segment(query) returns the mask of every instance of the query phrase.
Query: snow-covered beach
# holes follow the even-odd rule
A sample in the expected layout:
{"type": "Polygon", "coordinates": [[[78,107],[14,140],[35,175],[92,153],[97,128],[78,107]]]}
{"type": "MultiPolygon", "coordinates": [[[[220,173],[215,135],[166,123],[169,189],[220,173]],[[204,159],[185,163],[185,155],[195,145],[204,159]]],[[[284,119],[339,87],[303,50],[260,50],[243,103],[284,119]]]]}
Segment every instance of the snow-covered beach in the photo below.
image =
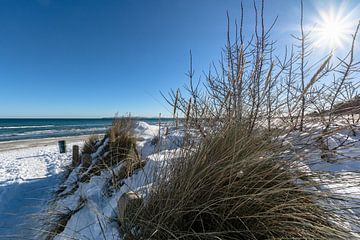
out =
{"type": "MultiPolygon", "coordinates": [[[[77,144],[81,148],[90,135],[70,136],[71,136],[6,141],[0,141],[0,239],[34,239],[34,234],[38,234],[43,227],[40,223],[41,216],[47,209],[49,201],[54,197],[54,192],[64,180],[64,169],[71,164],[72,154],[72,146],[77,144]],[[58,140],[66,140],[66,153],[61,154],[59,151],[58,140]]],[[[157,125],[150,125],[142,121],[135,130],[139,139],[139,145],[143,152],[144,157],[154,151],[153,146],[148,146],[151,139],[158,133],[159,129],[157,125]]],[[[10,129],[27,130],[28,127],[17,126],[10,129]]],[[[9,131],[9,126],[4,128],[9,131]]],[[[98,138],[103,138],[101,133],[98,138]]]]}
{"type": "MultiPolygon", "coordinates": [[[[82,147],[89,135],[83,135],[81,136],[75,136],[59,138],[52,138],[12,141],[0,142],[0,239],[36,239],[38,234],[44,229],[40,220],[45,213],[48,207],[49,201],[53,199],[54,193],[64,181],[64,171],[65,167],[71,164],[72,154],[72,146],[75,145],[82,147]],[[63,154],[59,153],[58,140],[66,140],[66,153],[63,154]]],[[[158,151],[150,141],[159,133],[159,127],[156,125],[151,125],[144,122],[137,122],[135,131],[138,141],[138,147],[141,152],[142,157],[147,158],[156,151],[158,151]]],[[[107,181],[108,176],[103,176],[83,186],[87,189],[93,189],[94,193],[101,186],[101,182],[107,181]]],[[[82,224],[77,224],[76,229],[87,224],[95,219],[91,218],[86,219],[81,212],[76,217],[77,223],[79,215],[82,220],[82,224]]],[[[144,183],[143,175],[133,181],[141,187],[144,183]]],[[[180,138],[175,134],[173,134],[166,139],[174,143],[180,138]]],[[[64,234],[74,233],[74,226],[70,222],[69,227],[64,234]]],[[[66,203],[70,205],[76,204],[76,200],[77,194],[69,198],[75,201],[66,203]]],[[[110,203],[115,203],[120,193],[118,193],[112,200],[108,199],[110,203]]],[[[85,232],[92,229],[93,225],[88,228],[83,228],[85,232]]],[[[102,206],[101,202],[97,201],[93,204],[102,206]]],[[[104,204],[104,211],[109,207],[104,204]]],[[[168,148],[171,144],[164,145],[168,148]]],[[[162,127],[161,132],[166,131],[162,127]]],[[[158,157],[162,155],[157,153],[158,157]]],[[[107,214],[113,214],[111,211],[107,214]]]]}
{"type": "Polygon", "coordinates": [[[0,2],[0,79],[0,240],[24,239],[39,240],[218,240],[319,239],[360,240],[360,41],[360,0],[337,1],[296,0],[210,1],[96,1],[15,0],[0,2]]]}
{"type": "Polygon", "coordinates": [[[60,155],[57,143],[57,138],[33,140],[5,142],[0,142],[0,239],[21,239],[26,237],[32,239],[29,234],[32,228],[36,228],[38,221],[38,214],[40,214],[47,202],[51,197],[54,190],[59,182],[63,168],[71,162],[71,151],[72,145],[82,145],[84,140],[88,136],[78,136],[74,137],[61,138],[67,141],[67,152],[60,155]]]}
{"type": "MultiPolygon", "coordinates": [[[[45,229],[40,220],[42,216],[51,217],[45,214],[49,206],[49,200],[54,200],[54,191],[61,187],[61,192],[58,198],[53,203],[52,210],[64,214],[71,213],[62,230],[54,239],[121,239],[117,218],[117,203],[120,197],[128,191],[145,192],[151,187],[153,173],[170,159],[182,143],[184,136],[184,132],[174,127],[160,127],[160,144],[153,144],[159,133],[159,125],[153,125],[143,122],[136,122],[134,132],[137,140],[136,147],[145,165],[130,176],[123,178],[119,188],[113,188],[108,185],[114,172],[121,172],[122,164],[116,165],[110,170],[104,169],[86,181],[80,180],[87,171],[82,172],[81,165],[74,168],[66,179],[62,177],[64,167],[71,163],[71,146],[75,144],[81,146],[87,136],[66,138],[67,144],[67,151],[64,155],[59,153],[57,142],[60,139],[46,139],[33,141],[11,142],[0,143],[0,239],[35,239],[33,233],[39,234],[45,229]]],[[[335,147],[340,143],[347,142],[351,148],[341,147],[337,150],[344,156],[351,154],[353,159],[345,161],[321,161],[321,153],[315,149],[304,149],[298,153],[310,161],[309,170],[313,167],[330,170],[338,179],[323,179],[324,185],[340,196],[352,197],[355,202],[359,201],[358,174],[360,141],[358,136],[349,138],[344,133],[338,133],[330,139],[335,147]],[[345,177],[352,175],[349,179],[345,177]],[[313,161],[318,163],[313,165],[313,161]]],[[[89,170],[107,154],[102,151],[107,144],[106,138],[101,144],[99,141],[98,150],[91,155],[92,161],[89,170]]],[[[298,138],[308,144],[315,140],[316,135],[306,135],[295,132],[286,139],[295,143],[298,138]]],[[[355,217],[358,213],[356,209],[347,213],[355,217]]],[[[356,225],[349,225],[348,228],[354,231],[358,230],[356,225]]]]}

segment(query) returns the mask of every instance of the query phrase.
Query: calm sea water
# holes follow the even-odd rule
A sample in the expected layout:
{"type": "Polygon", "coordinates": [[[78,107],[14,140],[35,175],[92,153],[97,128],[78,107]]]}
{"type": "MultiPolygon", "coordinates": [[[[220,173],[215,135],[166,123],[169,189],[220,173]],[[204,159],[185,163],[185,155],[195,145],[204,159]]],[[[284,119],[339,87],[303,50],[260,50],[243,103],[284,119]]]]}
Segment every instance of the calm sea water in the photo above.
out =
{"type": "MultiPolygon", "coordinates": [[[[9,141],[31,139],[37,139],[55,137],[59,137],[105,133],[106,129],[111,125],[112,119],[0,119],[0,141],[9,141]]],[[[144,121],[150,124],[156,124],[159,119],[151,118],[147,118],[143,119],[136,119],[139,121],[144,121]]],[[[169,121],[165,119],[164,121],[169,121]]]]}

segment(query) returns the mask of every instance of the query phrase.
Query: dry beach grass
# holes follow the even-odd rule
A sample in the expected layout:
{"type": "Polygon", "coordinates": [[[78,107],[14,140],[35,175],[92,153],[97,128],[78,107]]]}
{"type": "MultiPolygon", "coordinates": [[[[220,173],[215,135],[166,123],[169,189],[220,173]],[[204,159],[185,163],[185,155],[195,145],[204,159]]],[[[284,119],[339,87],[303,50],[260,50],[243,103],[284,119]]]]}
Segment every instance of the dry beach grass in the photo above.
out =
{"type": "Polygon", "coordinates": [[[245,128],[234,126],[227,129],[221,134],[216,135],[191,151],[184,152],[179,160],[169,165],[164,174],[155,183],[143,205],[128,215],[129,223],[126,234],[131,239],[305,239],[348,239],[347,230],[334,223],[337,218],[332,211],[319,204],[326,196],[314,191],[316,183],[304,180],[311,173],[305,173],[293,166],[294,162],[281,154],[283,149],[281,144],[274,143],[270,137],[264,137],[261,133],[246,137],[245,128]]]}
{"type": "MultiPolygon", "coordinates": [[[[205,75],[204,88],[193,80],[194,73],[190,55],[189,83],[184,92],[178,90],[170,92],[167,102],[174,108],[172,114],[176,120],[174,125],[178,128],[179,123],[186,136],[185,144],[180,146],[176,155],[162,155],[168,164],[158,174],[153,182],[145,182],[147,190],[141,205],[129,206],[130,211],[126,211],[126,225],[119,225],[125,239],[351,239],[355,236],[343,223],[357,225],[356,215],[359,203],[332,192],[319,180],[335,177],[330,172],[313,170],[308,162],[327,163],[331,160],[337,161],[336,151],[353,135],[359,134],[357,129],[360,119],[355,113],[338,114],[338,107],[355,99],[359,85],[352,77],[359,69],[353,55],[359,24],[352,36],[352,44],[345,58],[334,60],[333,54],[326,54],[316,61],[305,64],[312,53],[316,55],[303,28],[303,5],[301,1],[301,33],[296,39],[295,49],[282,59],[274,54],[274,42],[270,40],[270,30],[264,27],[264,0],[259,8],[254,4],[255,17],[259,22],[254,31],[254,37],[247,39],[237,31],[235,38],[230,36],[230,29],[228,21],[227,42],[219,66],[215,66],[205,75]],[[343,139],[330,146],[335,133],[341,133],[345,129],[352,129],[351,133],[342,135],[343,139]],[[333,75],[333,81],[320,86],[321,80],[333,75]],[[349,209],[350,215],[344,220],[342,212],[349,209]],[[316,117],[309,118],[308,114],[316,112],[316,117]],[[302,142],[303,138],[310,138],[306,144],[302,142]],[[295,136],[290,142],[289,136],[295,136]],[[344,124],[337,124],[343,120],[344,124]]],[[[137,151],[132,122],[125,118],[116,118],[105,136],[109,141],[99,156],[93,156],[92,163],[81,170],[80,182],[89,182],[94,175],[100,175],[106,171],[111,173],[109,188],[121,189],[123,182],[133,174],[134,167],[143,167],[145,159],[141,159],[137,151]]],[[[160,156],[165,136],[161,136],[160,131],[150,143],[157,146],[153,150],[160,156]]],[[[96,153],[96,141],[90,138],[82,154],[96,153]]],[[[333,182],[343,184],[343,178],[333,182]]],[[[93,223],[102,226],[100,221],[93,223]]]]}

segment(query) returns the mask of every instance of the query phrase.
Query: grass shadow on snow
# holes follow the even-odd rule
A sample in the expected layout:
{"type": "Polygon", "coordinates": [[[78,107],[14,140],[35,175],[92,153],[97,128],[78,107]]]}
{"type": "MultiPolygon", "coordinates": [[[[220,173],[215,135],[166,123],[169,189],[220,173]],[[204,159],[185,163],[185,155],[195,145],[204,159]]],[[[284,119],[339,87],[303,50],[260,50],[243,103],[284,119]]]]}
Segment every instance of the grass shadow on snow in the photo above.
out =
{"type": "Polygon", "coordinates": [[[54,190],[54,186],[56,186],[62,174],[58,174],[56,175],[52,175],[44,178],[26,181],[19,183],[14,183],[0,187],[0,239],[34,239],[36,235],[42,227],[39,220],[40,215],[42,214],[46,207],[47,202],[52,196],[54,190]]]}

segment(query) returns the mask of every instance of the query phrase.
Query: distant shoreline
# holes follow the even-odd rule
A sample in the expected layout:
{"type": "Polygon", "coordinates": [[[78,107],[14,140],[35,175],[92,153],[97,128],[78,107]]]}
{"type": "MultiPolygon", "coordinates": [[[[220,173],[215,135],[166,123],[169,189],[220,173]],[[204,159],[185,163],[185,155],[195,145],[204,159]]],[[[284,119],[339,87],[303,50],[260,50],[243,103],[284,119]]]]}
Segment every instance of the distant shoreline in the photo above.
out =
{"type": "MultiPolygon", "coordinates": [[[[104,134],[111,125],[113,120],[109,119],[0,119],[0,142],[5,142],[23,140],[27,140],[51,138],[57,138],[61,137],[104,134]]],[[[134,122],[141,121],[148,122],[146,123],[159,125],[159,120],[154,118],[132,118],[134,122]]],[[[162,118],[160,122],[165,123],[171,122],[174,120],[167,118],[162,118]]]]}

